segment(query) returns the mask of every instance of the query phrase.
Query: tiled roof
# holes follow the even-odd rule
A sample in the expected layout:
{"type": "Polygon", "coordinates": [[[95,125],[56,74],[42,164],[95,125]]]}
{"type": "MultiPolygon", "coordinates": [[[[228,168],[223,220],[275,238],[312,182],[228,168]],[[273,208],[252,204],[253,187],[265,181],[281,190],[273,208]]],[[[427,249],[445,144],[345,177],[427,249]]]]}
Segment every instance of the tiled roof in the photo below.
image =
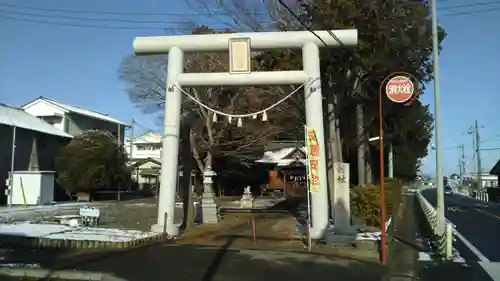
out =
{"type": "MultiPolygon", "coordinates": [[[[289,146],[290,147],[273,150],[269,150],[265,151],[263,157],[257,160],[256,162],[261,163],[272,163],[276,164],[280,166],[284,165],[288,165],[293,162],[297,160],[295,159],[288,159],[284,158],[287,157],[291,153],[297,149],[296,143],[293,147],[290,143],[289,146]]],[[[303,151],[302,152],[306,153],[306,149],[305,147],[301,147],[299,148],[303,151]]]]}

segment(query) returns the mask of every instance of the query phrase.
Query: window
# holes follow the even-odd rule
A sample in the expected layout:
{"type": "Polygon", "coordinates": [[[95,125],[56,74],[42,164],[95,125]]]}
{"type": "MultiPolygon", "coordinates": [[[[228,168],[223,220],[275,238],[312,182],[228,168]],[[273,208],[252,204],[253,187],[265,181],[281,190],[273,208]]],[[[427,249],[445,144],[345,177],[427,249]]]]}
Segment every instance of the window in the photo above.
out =
{"type": "Polygon", "coordinates": [[[137,150],[150,151],[158,150],[161,149],[161,145],[157,144],[139,144],[141,145],[136,145],[137,150]]]}

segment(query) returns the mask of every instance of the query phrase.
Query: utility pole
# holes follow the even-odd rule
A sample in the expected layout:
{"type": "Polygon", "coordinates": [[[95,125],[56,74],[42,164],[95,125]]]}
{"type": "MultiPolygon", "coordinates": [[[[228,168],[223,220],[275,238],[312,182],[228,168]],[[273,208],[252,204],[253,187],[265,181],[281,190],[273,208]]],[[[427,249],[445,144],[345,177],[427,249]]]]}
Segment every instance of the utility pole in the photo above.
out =
{"type": "Polygon", "coordinates": [[[121,146],[122,145],[121,140],[121,124],[118,124],[117,127],[117,142],[118,146],[121,146]]]}
{"type": "MultiPolygon", "coordinates": [[[[128,157],[129,163],[131,166],[132,167],[133,158],[134,138],[135,138],[134,134],[135,126],[135,121],[132,117],[130,125],[129,138],[129,146],[128,157]]],[[[136,166],[132,172],[137,182],[139,181],[139,174],[138,169],[136,166]]]]}
{"type": "MultiPolygon", "coordinates": [[[[121,135],[121,124],[118,124],[117,127],[117,143],[118,147],[122,148],[121,135]]],[[[118,184],[117,189],[117,200],[120,201],[121,199],[121,186],[122,185],[118,184]]]]}
{"type": "Polygon", "coordinates": [[[443,235],[445,230],[444,188],[443,183],[443,176],[442,153],[440,130],[440,108],[439,65],[439,44],[438,37],[437,14],[436,0],[432,0],[432,32],[433,54],[434,85],[434,114],[435,122],[434,120],[435,134],[436,160],[436,175],[437,197],[437,221],[438,225],[437,229],[438,235],[443,235]]]}
{"type": "Polygon", "coordinates": [[[459,161],[460,175],[460,179],[462,187],[464,183],[464,179],[463,179],[465,172],[465,161],[464,150],[464,146],[462,143],[460,146],[461,152],[459,161]]]}
{"type": "Polygon", "coordinates": [[[133,153],[134,135],[135,121],[132,117],[131,122],[130,130],[129,141],[129,146],[130,144],[129,151],[129,162],[132,162],[133,158],[133,153]]]}
{"type": "Polygon", "coordinates": [[[477,159],[476,157],[477,163],[477,170],[478,188],[481,190],[483,186],[482,183],[482,168],[481,164],[480,147],[480,136],[478,122],[479,121],[475,120],[475,135],[476,149],[477,159]]]}
{"type": "Polygon", "coordinates": [[[471,173],[472,175],[476,175],[474,178],[476,181],[477,183],[477,176],[476,157],[476,152],[477,146],[476,148],[475,132],[472,127],[470,125],[468,134],[472,135],[472,149],[473,153],[471,159],[471,163],[473,163],[473,169],[471,173]]]}

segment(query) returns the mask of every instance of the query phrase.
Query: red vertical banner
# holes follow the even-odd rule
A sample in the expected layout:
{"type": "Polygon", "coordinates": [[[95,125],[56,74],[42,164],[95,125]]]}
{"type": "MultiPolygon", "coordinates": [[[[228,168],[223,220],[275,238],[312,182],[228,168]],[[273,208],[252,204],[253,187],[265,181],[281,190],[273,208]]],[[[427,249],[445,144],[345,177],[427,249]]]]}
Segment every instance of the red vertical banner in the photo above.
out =
{"type": "Polygon", "coordinates": [[[319,151],[319,147],[314,129],[307,129],[307,135],[306,144],[308,156],[308,161],[307,165],[309,186],[310,192],[317,192],[319,189],[319,151]]]}

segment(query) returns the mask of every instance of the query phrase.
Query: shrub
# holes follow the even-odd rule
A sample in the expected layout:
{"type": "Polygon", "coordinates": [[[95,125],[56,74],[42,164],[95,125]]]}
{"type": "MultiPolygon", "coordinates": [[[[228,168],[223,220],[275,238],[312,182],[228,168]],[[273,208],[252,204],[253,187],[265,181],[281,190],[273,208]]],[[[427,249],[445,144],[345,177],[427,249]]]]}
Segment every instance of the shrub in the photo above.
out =
{"type": "MultiPolygon", "coordinates": [[[[360,219],[364,220],[365,223],[370,226],[380,226],[380,185],[360,185],[351,189],[351,207],[352,215],[360,219]]],[[[394,213],[401,199],[401,191],[402,185],[400,181],[392,179],[387,179],[384,185],[386,220],[394,213]]]]}
{"type": "Polygon", "coordinates": [[[72,139],[70,143],[59,151],[56,157],[56,170],[58,174],[58,181],[65,190],[70,193],[93,193],[94,190],[102,189],[106,189],[112,186],[128,184],[130,180],[130,173],[126,163],[127,159],[123,147],[118,145],[115,137],[108,133],[99,131],[88,131],[72,139]]]}

